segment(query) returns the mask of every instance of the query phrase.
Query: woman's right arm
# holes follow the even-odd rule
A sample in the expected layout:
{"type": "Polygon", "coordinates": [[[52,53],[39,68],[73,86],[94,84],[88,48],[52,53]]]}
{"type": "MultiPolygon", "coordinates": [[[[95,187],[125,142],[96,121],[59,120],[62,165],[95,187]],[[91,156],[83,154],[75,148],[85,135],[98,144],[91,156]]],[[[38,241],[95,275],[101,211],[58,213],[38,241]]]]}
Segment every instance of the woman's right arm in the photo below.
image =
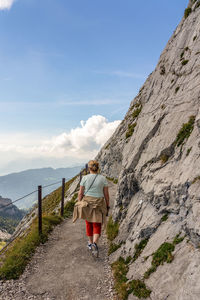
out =
{"type": "Polygon", "coordinates": [[[104,196],[106,201],[107,207],[109,206],[109,193],[108,186],[105,186],[103,189],[104,196]]]}

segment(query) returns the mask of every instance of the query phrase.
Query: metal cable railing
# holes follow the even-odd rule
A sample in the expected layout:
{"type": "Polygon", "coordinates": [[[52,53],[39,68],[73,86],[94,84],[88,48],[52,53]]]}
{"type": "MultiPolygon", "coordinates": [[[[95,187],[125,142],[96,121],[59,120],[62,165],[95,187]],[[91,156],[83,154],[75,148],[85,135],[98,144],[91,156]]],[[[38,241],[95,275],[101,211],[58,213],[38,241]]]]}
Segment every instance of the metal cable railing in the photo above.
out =
{"type": "MultiPolygon", "coordinates": [[[[7,209],[15,203],[37,192],[38,192],[38,224],[39,234],[43,233],[42,232],[42,189],[58,184],[62,184],[61,206],[61,216],[63,216],[64,208],[64,200],[65,182],[65,178],[63,178],[61,182],[61,178],[59,181],[43,186],[38,186],[38,189],[31,192],[15,200],[8,204],[4,205],[3,204],[0,208],[0,212],[1,210],[5,210],[7,209]]],[[[4,254],[3,253],[10,244],[22,233],[20,231],[15,237],[8,242],[7,243],[0,251],[0,255],[4,254]]],[[[27,214],[28,215],[29,211],[27,214]]]]}

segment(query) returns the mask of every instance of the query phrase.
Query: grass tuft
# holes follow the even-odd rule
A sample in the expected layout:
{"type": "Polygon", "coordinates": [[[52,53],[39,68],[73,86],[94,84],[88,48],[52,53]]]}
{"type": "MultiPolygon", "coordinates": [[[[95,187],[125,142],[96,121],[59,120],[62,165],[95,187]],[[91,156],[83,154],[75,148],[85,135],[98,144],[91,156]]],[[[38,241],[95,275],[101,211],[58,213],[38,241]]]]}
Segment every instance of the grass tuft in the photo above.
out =
{"type": "Polygon", "coordinates": [[[198,176],[194,178],[192,182],[192,184],[197,183],[195,182],[200,181],[200,176],[198,176]]]}
{"type": "Polygon", "coordinates": [[[183,144],[183,142],[186,140],[184,139],[188,139],[193,130],[194,126],[195,118],[195,116],[190,116],[188,123],[184,123],[178,133],[175,143],[178,147],[183,144]]]}
{"type": "Polygon", "coordinates": [[[124,259],[125,258],[119,257],[120,258],[111,265],[115,282],[115,284],[114,286],[120,299],[122,300],[126,300],[128,297],[128,287],[127,282],[128,280],[126,276],[128,272],[128,268],[129,269],[124,259]]]}
{"type": "Polygon", "coordinates": [[[160,159],[162,163],[163,164],[167,162],[169,158],[169,155],[165,154],[162,154],[160,157],[160,159]]]}
{"type": "Polygon", "coordinates": [[[192,149],[192,147],[188,148],[187,151],[186,156],[188,156],[192,149]]]}
{"type": "Polygon", "coordinates": [[[176,235],[173,241],[173,245],[176,245],[180,243],[184,240],[185,236],[181,237],[180,238],[180,233],[176,235]]]}
{"type": "Polygon", "coordinates": [[[165,222],[168,218],[168,214],[166,214],[162,216],[161,221],[161,222],[165,222]]]}
{"type": "Polygon", "coordinates": [[[145,283],[143,281],[139,280],[131,280],[133,281],[129,282],[129,288],[128,292],[129,294],[132,293],[137,297],[140,299],[143,298],[148,298],[150,296],[151,292],[151,290],[147,289],[145,283]]]}
{"type": "Polygon", "coordinates": [[[189,61],[190,60],[184,60],[181,62],[183,66],[187,64],[189,61]]]}
{"type": "Polygon", "coordinates": [[[185,19],[189,16],[192,11],[193,10],[189,7],[185,9],[184,14],[185,19]]]}
{"type": "Polygon", "coordinates": [[[166,242],[162,244],[153,255],[152,264],[152,266],[144,273],[144,277],[145,279],[149,278],[150,274],[156,271],[157,267],[162,264],[164,264],[164,262],[171,263],[173,259],[172,250],[173,252],[175,248],[174,244],[168,243],[166,242]]]}
{"type": "Polygon", "coordinates": [[[133,257],[133,261],[135,261],[141,254],[148,242],[148,239],[144,239],[140,241],[140,243],[135,245],[135,253],[133,257]]]}
{"type": "Polygon", "coordinates": [[[113,241],[118,234],[119,230],[119,226],[118,222],[114,222],[112,218],[112,216],[110,216],[108,221],[106,229],[107,237],[110,241],[113,241]]]}
{"type": "Polygon", "coordinates": [[[175,93],[177,93],[180,88],[179,85],[177,88],[176,86],[175,93]]]}
{"type": "Polygon", "coordinates": [[[132,135],[137,124],[135,121],[133,124],[130,124],[128,125],[128,129],[126,133],[126,139],[132,136],[132,135]]]}
{"type": "Polygon", "coordinates": [[[108,251],[108,255],[112,254],[114,252],[121,247],[122,243],[118,244],[112,243],[110,243],[108,251]]]}

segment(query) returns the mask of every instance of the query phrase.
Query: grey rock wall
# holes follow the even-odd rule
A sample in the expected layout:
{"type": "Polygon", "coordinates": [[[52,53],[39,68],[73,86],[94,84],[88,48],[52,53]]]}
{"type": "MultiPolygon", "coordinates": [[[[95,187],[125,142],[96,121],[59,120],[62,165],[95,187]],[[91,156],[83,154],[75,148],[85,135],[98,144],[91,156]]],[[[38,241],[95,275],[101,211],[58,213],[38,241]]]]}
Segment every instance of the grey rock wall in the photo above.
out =
{"type": "MultiPolygon", "coordinates": [[[[199,1],[190,1],[189,6],[192,10],[188,17],[182,19],[161,55],[155,70],[151,73],[135,99],[131,102],[130,107],[125,117],[113,135],[100,151],[96,158],[100,163],[102,172],[109,177],[118,178],[118,190],[113,213],[114,220],[120,223],[119,233],[114,242],[117,243],[124,242],[120,248],[112,254],[111,260],[115,261],[120,255],[126,257],[134,254],[136,244],[146,237],[150,240],[139,258],[129,265],[128,279],[143,279],[143,275],[151,265],[152,255],[163,242],[172,242],[177,233],[185,237],[183,241],[175,247],[173,263],[162,265],[144,281],[152,291],[150,299],[159,300],[167,299],[196,300],[200,299],[200,187],[200,6],[199,1]],[[178,134],[185,123],[193,119],[194,123],[189,130],[185,124],[182,134],[190,130],[188,135],[179,146],[178,134]],[[167,220],[162,222],[162,217],[167,214],[167,220]]],[[[131,294],[128,299],[136,299],[131,294]]]]}

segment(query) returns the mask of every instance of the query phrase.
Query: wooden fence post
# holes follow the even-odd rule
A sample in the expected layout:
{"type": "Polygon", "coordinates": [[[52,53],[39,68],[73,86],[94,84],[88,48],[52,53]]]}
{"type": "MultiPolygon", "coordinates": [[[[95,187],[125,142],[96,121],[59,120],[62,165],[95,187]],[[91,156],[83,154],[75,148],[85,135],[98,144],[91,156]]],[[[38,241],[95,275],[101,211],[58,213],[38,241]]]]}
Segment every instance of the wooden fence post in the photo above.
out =
{"type": "Polygon", "coordinates": [[[65,215],[64,214],[64,203],[65,189],[65,178],[63,178],[62,181],[62,191],[61,206],[61,216],[65,215]]]}
{"type": "Polygon", "coordinates": [[[42,232],[42,186],[40,186],[42,185],[38,186],[38,227],[39,233],[41,236],[42,232]]]}

